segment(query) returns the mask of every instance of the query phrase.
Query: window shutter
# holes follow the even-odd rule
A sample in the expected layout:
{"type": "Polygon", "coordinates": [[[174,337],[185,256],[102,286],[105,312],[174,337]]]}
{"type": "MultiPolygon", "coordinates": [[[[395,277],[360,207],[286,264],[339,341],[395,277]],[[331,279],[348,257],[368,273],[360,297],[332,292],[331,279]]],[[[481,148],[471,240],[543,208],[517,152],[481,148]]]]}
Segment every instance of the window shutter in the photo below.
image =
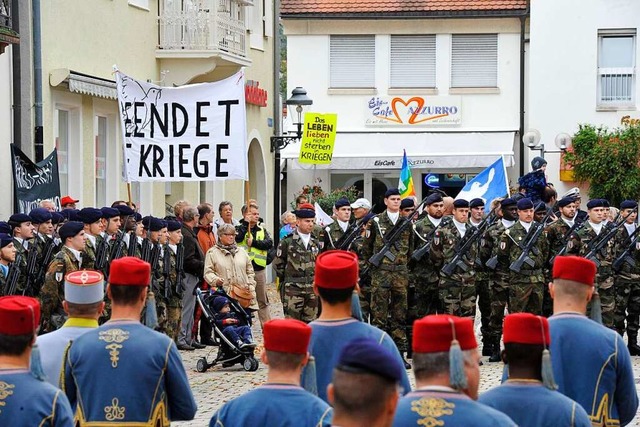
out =
{"type": "Polygon", "coordinates": [[[497,75],[498,39],[497,34],[465,35],[454,34],[452,37],[452,42],[451,87],[497,87],[497,75]]]}
{"type": "Polygon", "coordinates": [[[392,35],[390,47],[390,88],[435,88],[436,84],[436,35],[392,35]]]}
{"type": "Polygon", "coordinates": [[[264,31],[263,33],[265,37],[273,37],[273,0],[263,0],[263,10],[264,18],[263,16],[264,26],[264,31]]]}
{"type": "Polygon", "coordinates": [[[330,38],[330,88],[375,88],[375,36],[371,35],[361,36],[332,36],[330,38]]]}

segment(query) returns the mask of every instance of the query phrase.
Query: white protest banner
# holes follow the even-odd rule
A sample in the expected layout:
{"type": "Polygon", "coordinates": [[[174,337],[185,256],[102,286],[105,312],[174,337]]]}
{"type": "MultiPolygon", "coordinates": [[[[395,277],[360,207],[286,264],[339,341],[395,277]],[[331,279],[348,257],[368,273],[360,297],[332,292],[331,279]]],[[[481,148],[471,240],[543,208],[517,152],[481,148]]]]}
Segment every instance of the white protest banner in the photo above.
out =
{"type": "Polygon", "coordinates": [[[248,179],[244,75],[242,71],[226,79],[217,82],[196,84],[179,87],[161,87],[134,79],[120,72],[116,73],[117,90],[124,144],[125,168],[125,181],[200,181],[205,180],[248,179]]]}

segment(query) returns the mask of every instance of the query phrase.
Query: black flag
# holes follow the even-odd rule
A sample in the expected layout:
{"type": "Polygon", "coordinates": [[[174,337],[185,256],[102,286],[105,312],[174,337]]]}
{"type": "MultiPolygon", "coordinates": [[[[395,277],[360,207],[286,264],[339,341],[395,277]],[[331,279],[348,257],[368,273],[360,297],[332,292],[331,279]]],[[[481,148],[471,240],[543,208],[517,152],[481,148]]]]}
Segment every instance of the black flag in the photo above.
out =
{"type": "Polygon", "coordinates": [[[28,213],[34,208],[39,206],[40,201],[45,200],[52,200],[56,205],[60,210],[60,190],[58,170],[57,150],[55,148],[52,153],[37,164],[33,162],[17,147],[11,143],[12,166],[14,182],[14,213],[28,213]]]}

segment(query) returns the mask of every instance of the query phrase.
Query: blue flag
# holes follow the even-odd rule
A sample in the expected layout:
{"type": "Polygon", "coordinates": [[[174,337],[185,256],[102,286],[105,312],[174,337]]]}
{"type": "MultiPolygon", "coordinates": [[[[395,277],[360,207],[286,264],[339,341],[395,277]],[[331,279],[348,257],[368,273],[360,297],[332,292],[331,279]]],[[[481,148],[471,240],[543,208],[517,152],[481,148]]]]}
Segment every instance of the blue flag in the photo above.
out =
{"type": "Polygon", "coordinates": [[[456,197],[456,199],[464,199],[469,201],[475,198],[482,198],[485,202],[485,212],[490,212],[490,202],[494,199],[500,197],[509,196],[509,191],[508,182],[503,158],[502,157],[477,175],[473,180],[469,181],[456,197]]]}

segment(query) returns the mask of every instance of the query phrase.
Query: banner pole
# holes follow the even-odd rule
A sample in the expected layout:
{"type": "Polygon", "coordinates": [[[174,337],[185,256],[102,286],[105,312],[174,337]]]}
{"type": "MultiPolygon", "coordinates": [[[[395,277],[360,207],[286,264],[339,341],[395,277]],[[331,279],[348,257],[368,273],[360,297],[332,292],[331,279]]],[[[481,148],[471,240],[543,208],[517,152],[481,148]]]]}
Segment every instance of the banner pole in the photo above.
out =
{"type": "Polygon", "coordinates": [[[126,183],[127,187],[128,197],[129,205],[133,204],[132,203],[132,196],[131,183],[129,182],[126,183]]]}

